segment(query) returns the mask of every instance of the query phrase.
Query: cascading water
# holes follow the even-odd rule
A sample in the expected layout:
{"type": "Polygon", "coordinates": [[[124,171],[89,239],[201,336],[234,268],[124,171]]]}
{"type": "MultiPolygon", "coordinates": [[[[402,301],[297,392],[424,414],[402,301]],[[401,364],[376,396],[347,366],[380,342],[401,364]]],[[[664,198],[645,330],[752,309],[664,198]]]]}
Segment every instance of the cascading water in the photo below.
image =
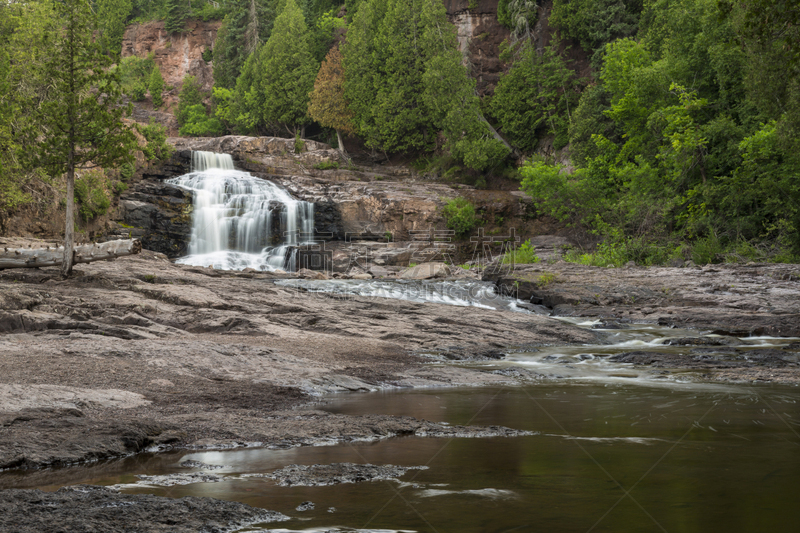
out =
{"type": "Polygon", "coordinates": [[[178,263],[229,270],[252,268],[259,270],[295,270],[295,246],[313,239],[314,204],[294,199],[283,189],[275,184],[235,169],[230,154],[192,151],[192,172],[167,181],[172,184],[191,190],[194,194],[193,224],[188,256],[178,259],[178,263]]]}

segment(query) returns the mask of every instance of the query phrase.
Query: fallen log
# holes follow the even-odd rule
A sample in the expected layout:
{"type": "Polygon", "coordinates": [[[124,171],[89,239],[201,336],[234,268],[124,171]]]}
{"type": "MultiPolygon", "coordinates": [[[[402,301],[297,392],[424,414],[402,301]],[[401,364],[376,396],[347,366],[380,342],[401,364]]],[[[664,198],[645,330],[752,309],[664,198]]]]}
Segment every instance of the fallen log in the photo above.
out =
{"type": "MultiPolygon", "coordinates": [[[[57,247],[12,249],[6,248],[0,251],[0,269],[45,267],[62,265],[65,247],[57,247]]],[[[94,261],[114,259],[120,257],[138,254],[142,248],[141,241],[134,239],[118,240],[101,243],[93,243],[75,246],[73,252],[73,264],[87,263],[94,261]]]]}

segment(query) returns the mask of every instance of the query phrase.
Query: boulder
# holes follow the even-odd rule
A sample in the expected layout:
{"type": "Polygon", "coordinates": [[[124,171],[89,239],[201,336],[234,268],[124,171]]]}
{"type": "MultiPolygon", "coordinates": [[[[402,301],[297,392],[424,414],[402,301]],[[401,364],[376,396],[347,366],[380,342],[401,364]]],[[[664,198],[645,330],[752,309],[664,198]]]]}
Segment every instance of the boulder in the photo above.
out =
{"type": "Polygon", "coordinates": [[[360,273],[350,276],[351,279],[362,280],[369,280],[374,279],[372,275],[368,273],[360,273]]]}
{"type": "Polygon", "coordinates": [[[399,279],[414,280],[420,280],[436,278],[444,278],[450,276],[452,271],[449,266],[444,263],[434,262],[429,263],[424,263],[407,269],[399,274],[399,279]]]}
{"type": "Polygon", "coordinates": [[[304,279],[321,280],[327,280],[328,278],[324,273],[320,271],[316,271],[304,268],[297,271],[295,274],[298,278],[304,279]]]}

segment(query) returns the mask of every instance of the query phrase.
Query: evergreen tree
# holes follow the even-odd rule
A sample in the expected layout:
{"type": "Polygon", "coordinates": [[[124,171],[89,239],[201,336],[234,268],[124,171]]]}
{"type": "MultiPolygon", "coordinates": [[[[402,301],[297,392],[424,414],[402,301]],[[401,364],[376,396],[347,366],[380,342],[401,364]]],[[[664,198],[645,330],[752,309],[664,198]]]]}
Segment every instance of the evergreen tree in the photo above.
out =
{"type": "Polygon", "coordinates": [[[375,106],[375,87],[380,75],[380,65],[376,59],[376,45],[374,37],[386,12],[386,3],[366,0],[360,4],[355,15],[349,13],[353,21],[348,30],[346,41],[342,44],[343,65],[345,72],[344,87],[345,97],[354,115],[354,125],[357,133],[365,138],[366,144],[371,147],[380,147],[378,136],[379,127],[372,112],[375,106]]]}
{"type": "Polygon", "coordinates": [[[164,84],[160,69],[158,65],[155,65],[151,73],[149,84],[149,91],[151,95],[154,109],[158,109],[163,104],[162,91],[163,93],[164,84]]]}
{"type": "Polygon", "coordinates": [[[447,137],[446,148],[458,159],[474,169],[482,169],[503,159],[509,150],[481,114],[474,82],[469,76],[458,48],[455,27],[449,22],[442,0],[391,0],[387,2],[376,0],[363,0],[359,5],[343,49],[345,72],[345,96],[353,112],[357,132],[365,137],[368,146],[389,151],[428,150],[433,148],[440,131],[447,137]]]}
{"type": "Polygon", "coordinates": [[[99,0],[97,9],[98,23],[101,35],[105,41],[106,46],[109,51],[116,56],[120,54],[122,42],[125,30],[127,18],[131,14],[132,8],[131,0],[99,0]]]}
{"type": "Polygon", "coordinates": [[[271,33],[275,17],[275,0],[233,0],[229,5],[229,9],[218,32],[214,47],[214,61],[213,70],[215,86],[233,89],[236,85],[236,81],[247,58],[255,52],[260,45],[268,39],[271,33]]]}
{"type": "Polygon", "coordinates": [[[574,90],[574,73],[557,53],[557,44],[546,47],[540,54],[531,43],[523,48],[518,60],[514,62],[509,73],[501,77],[492,100],[492,112],[502,126],[502,131],[515,145],[528,152],[533,150],[541,137],[548,135],[556,136],[555,147],[560,148],[568,143],[569,127],[568,119],[570,111],[576,109],[579,94],[574,90]]]}
{"type": "Polygon", "coordinates": [[[309,94],[312,90],[317,69],[317,64],[310,52],[307,39],[308,33],[303,14],[295,0],[286,0],[285,7],[276,20],[272,35],[257,53],[254,84],[247,101],[260,126],[282,125],[294,135],[301,134],[300,130],[308,121],[307,113],[309,94]],[[252,109],[254,103],[258,108],[252,109]]]}
{"type": "Polygon", "coordinates": [[[97,23],[88,0],[60,0],[51,4],[57,18],[63,25],[53,34],[49,34],[41,44],[44,51],[42,65],[44,72],[50,77],[54,90],[50,98],[42,102],[40,106],[32,111],[46,133],[41,140],[36,153],[37,162],[54,176],[67,175],[65,250],[62,273],[69,276],[73,266],[74,198],[75,170],[95,166],[111,167],[129,159],[136,145],[135,137],[122,122],[122,118],[129,109],[121,106],[122,94],[117,74],[109,68],[112,61],[103,53],[101,45],[93,36],[97,23]]]}
{"type": "Polygon", "coordinates": [[[184,25],[187,18],[190,14],[190,4],[185,0],[166,0],[165,3],[166,14],[165,21],[165,29],[169,34],[181,32],[184,30],[184,25]]]}
{"type": "Polygon", "coordinates": [[[314,84],[314,89],[311,93],[308,109],[308,113],[310,117],[324,127],[332,128],[336,131],[339,148],[344,154],[345,150],[341,133],[349,134],[353,132],[352,120],[353,114],[348,107],[344,95],[344,74],[342,66],[342,54],[336,46],[328,54],[322,64],[314,84]]]}
{"type": "Polygon", "coordinates": [[[202,104],[203,97],[200,85],[195,76],[186,76],[183,81],[179,96],[178,110],[176,116],[179,126],[186,124],[189,114],[190,107],[202,104]]]}

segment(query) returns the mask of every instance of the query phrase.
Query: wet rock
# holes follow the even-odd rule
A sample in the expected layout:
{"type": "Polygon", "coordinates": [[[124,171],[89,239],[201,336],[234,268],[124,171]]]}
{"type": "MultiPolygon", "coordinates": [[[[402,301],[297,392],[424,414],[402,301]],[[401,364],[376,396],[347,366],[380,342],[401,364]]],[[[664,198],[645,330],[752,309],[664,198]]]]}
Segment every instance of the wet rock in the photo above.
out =
{"type": "Polygon", "coordinates": [[[313,465],[290,465],[265,475],[265,477],[276,480],[279,486],[322,486],[380,480],[394,480],[411,470],[426,470],[427,466],[414,466],[408,467],[402,466],[344,463],[334,463],[326,465],[319,464],[313,465]]]}
{"type": "Polygon", "coordinates": [[[728,337],[692,337],[688,338],[683,338],[669,339],[663,343],[669,346],[728,346],[737,344],[741,344],[739,340],[728,337]]]}
{"type": "Polygon", "coordinates": [[[276,512],[251,507],[242,503],[217,500],[209,498],[187,497],[178,499],[149,495],[135,495],[121,494],[107,488],[87,485],[79,485],[63,488],[55,492],[44,492],[37,490],[10,490],[0,491],[0,531],[20,533],[58,533],[68,531],[72,533],[106,532],[193,533],[200,531],[228,532],[253,524],[289,520],[286,516],[276,512]]]}
{"type": "Polygon", "coordinates": [[[314,510],[315,506],[314,502],[309,501],[305,501],[296,507],[296,511],[303,512],[311,510],[314,510]]]}
{"type": "Polygon", "coordinates": [[[186,460],[182,462],[181,461],[180,466],[186,468],[199,468],[205,470],[212,470],[225,468],[225,466],[219,465],[213,465],[204,463],[199,461],[191,460],[186,460]]]}
{"type": "Polygon", "coordinates": [[[199,483],[216,483],[221,481],[225,478],[213,474],[209,474],[202,472],[186,473],[160,475],[137,475],[136,477],[141,480],[136,485],[169,487],[199,483]]]}

